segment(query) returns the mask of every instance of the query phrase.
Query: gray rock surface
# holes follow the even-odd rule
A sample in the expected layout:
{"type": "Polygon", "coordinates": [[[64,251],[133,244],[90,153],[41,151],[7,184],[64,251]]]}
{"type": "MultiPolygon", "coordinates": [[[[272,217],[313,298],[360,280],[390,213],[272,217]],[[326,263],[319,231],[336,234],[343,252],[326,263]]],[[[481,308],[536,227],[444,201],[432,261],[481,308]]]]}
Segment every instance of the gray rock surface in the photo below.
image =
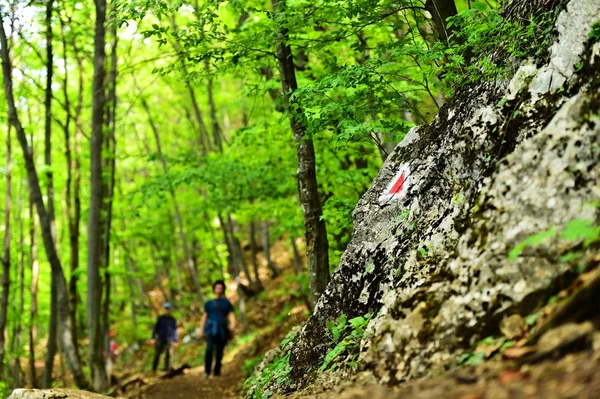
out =
{"type": "Polygon", "coordinates": [[[442,108],[432,124],[413,129],[388,158],[371,187],[361,199],[354,212],[355,232],[327,289],[291,347],[292,389],[313,378],[331,344],[327,336],[326,322],[335,320],[342,313],[352,318],[369,312],[376,314],[361,345],[360,366],[373,371],[381,383],[393,383],[421,377],[454,363],[458,355],[479,339],[499,331],[500,321],[513,314],[525,315],[542,304],[575,274],[573,265],[558,259],[581,242],[562,238],[559,233],[571,220],[599,220],[598,208],[593,206],[600,198],[600,77],[597,48],[586,40],[592,24],[600,19],[600,9],[596,0],[571,0],[557,20],[558,39],[550,51],[550,63],[539,68],[525,64],[511,81],[480,85],[458,95],[453,102],[442,108]],[[526,247],[515,260],[509,260],[509,253],[528,236],[547,231],[557,231],[534,247],[526,247]],[[403,188],[394,196],[388,193],[405,170],[403,188]],[[573,65],[583,62],[577,73],[573,65]]]}
{"type": "Polygon", "coordinates": [[[7,399],[104,399],[110,397],[86,391],[63,389],[45,389],[41,390],[35,389],[15,389],[7,399]]]}

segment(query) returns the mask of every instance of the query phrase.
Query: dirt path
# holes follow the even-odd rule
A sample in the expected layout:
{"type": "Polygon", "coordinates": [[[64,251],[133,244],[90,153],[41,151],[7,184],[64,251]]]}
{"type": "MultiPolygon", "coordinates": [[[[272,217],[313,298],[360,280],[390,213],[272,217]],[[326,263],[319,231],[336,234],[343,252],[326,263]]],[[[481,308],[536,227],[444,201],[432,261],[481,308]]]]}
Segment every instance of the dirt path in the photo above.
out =
{"type": "Polygon", "coordinates": [[[189,370],[185,375],[166,380],[160,380],[145,391],[143,397],[147,399],[216,399],[237,398],[241,397],[241,388],[245,377],[240,363],[234,360],[223,365],[223,371],[221,377],[212,377],[208,380],[204,378],[204,368],[200,367],[189,370]]]}

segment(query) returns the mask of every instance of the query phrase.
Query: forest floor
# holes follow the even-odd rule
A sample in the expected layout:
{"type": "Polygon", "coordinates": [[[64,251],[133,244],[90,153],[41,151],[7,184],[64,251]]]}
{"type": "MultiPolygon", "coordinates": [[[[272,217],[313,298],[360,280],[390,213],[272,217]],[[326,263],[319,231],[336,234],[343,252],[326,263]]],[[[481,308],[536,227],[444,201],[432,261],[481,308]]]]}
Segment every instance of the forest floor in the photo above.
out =
{"type": "Polygon", "coordinates": [[[246,375],[242,372],[243,363],[242,359],[234,359],[224,365],[223,373],[220,377],[207,379],[204,378],[204,367],[195,368],[184,375],[167,380],[161,380],[155,384],[150,386],[144,393],[143,397],[149,399],[190,399],[194,398],[211,399],[240,398],[242,385],[246,375]]]}

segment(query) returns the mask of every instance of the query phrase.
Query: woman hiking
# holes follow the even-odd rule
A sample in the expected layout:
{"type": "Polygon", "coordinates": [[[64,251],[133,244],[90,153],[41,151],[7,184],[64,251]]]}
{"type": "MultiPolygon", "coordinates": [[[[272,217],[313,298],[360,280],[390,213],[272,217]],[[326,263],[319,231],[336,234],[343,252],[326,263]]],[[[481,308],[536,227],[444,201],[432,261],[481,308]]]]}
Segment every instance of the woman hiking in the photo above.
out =
{"type": "Polygon", "coordinates": [[[213,290],[215,298],[207,301],[204,305],[204,313],[201,320],[202,332],[202,336],[206,337],[207,343],[205,358],[205,378],[209,378],[212,370],[214,375],[216,377],[220,376],[224,348],[227,343],[232,337],[232,332],[235,328],[235,318],[233,313],[234,309],[232,304],[225,296],[225,284],[223,280],[218,280],[213,285],[213,290]],[[214,368],[213,367],[213,352],[216,352],[214,368]]]}

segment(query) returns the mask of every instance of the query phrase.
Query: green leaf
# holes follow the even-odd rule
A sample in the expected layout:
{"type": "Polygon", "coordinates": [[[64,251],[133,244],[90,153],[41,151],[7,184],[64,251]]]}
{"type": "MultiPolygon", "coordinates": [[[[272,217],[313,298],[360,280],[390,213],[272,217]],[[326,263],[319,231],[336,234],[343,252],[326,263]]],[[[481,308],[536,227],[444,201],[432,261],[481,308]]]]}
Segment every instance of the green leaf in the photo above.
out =
{"type": "Polygon", "coordinates": [[[556,234],[556,229],[552,228],[548,230],[528,237],[524,240],[517,244],[509,254],[509,259],[513,260],[517,259],[524,249],[528,246],[534,247],[539,245],[548,238],[553,238],[556,234]]]}
{"type": "Polygon", "coordinates": [[[541,312],[537,312],[528,316],[525,320],[526,324],[530,326],[534,325],[541,316],[542,314],[541,312]]]}
{"type": "Polygon", "coordinates": [[[471,3],[472,8],[478,11],[483,12],[489,9],[488,5],[484,2],[476,1],[471,3]]]}
{"type": "Polygon", "coordinates": [[[344,342],[340,342],[329,352],[327,354],[325,358],[323,363],[319,369],[319,373],[325,371],[329,367],[330,363],[334,360],[342,353],[346,350],[346,346],[344,342]]]}

